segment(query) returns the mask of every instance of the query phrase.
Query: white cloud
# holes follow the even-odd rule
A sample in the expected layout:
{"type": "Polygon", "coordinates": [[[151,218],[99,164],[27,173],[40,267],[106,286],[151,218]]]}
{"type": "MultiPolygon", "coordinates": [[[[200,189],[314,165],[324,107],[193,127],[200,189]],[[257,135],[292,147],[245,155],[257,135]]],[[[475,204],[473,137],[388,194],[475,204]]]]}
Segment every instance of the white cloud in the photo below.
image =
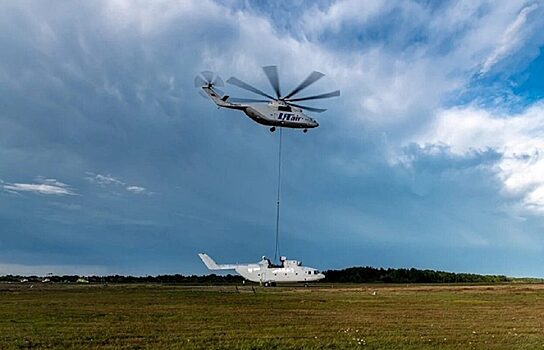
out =
{"type": "Polygon", "coordinates": [[[142,187],[138,186],[127,186],[125,189],[130,192],[137,194],[141,194],[146,193],[146,189],[142,187]]]}
{"type": "Polygon", "coordinates": [[[76,195],[70,187],[70,186],[55,179],[51,179],[39,177],[35,180],[39,183],[16,183],[0,182],[0,186],[6,191],[12,193],[28,192],[37,194],[52,195],[76,195]]]}
{"type": "Polygon", "coordinates": [[[102,174],[96,174],[91,172],[87,172],[87,176],[83,178],[88,181],[101,187],[108,187],[112,186],[119,187],[123,187],[127,191],[136,194],[151,194],[143,187],[134,185],[130,185],[116,177],[109,174],[104,175],[102,174]]]}
{"type": "Polygon", "coordinates": [[[108,174],[104,175],[100,174],[96,174],[89,172],[87,173],[88,177],[83,178],[92,183],[93,183],[97,184],[101,186],[110,185],[124,185],[126,184],[117,178],[108,174]]]}
{"type": "Polygon", "coordinates": [[[502,182],[506,194],[521,196],[524,207],[533,210],[544,213],[544,147],[544,104],[538,103],[518,114],[496,113],[474,107],[455,108],[442,111],[438,115],[437,119],[423,132],[411,140],[421,145],[430,144],[444,144],[450,147],[451,151],[458,155],[466,155],[475,150],[483,150],[491,148],[501,153],[502,157],[496,166],[496,174],[502,182]]]}
{"type": "Polygon", "coordinates": [[[486,73],[497,63],[502,59],[510,54],[515,50],[520,48],[527,35],[523,35],[526,29],[524,26],[526,23],[528,15],[539,7],[536,3],[523,8],[515,19],[506,29],[502,35],[499,44],[491,54],[485,61],[480,72],[482,74],[486,73]]]}
{"type": "Polygon", "coordinates": [[[388,6],[388,2],[380,0],[370,1],[350,0],[340,1],[334,3],[329,7],[324,10],[316,8],[309,11],[303,16],[302,21],[306,35],[315,35],[325,30],[329,29],[335,31],[339,31],[341,26],[347,23],[351,23],[359,25],[364,25],[367,21],[383,12],[388,6]]]}
{"type": "MultiPolygon", "coordinates": [[[[152,3],[144,5],[121,1],[113,3],[121,15],[110,18],[114,25],[137,28],[147,35],[153,35],[165,30],[172,24],[201,18],[203,22],[193,28],[198,31],[209,25],[236,34],[216,43],[203,45],[199,57],[203,67],[210,68],[221,74],[236,75],[250,83],[264,87],[268,86],[259,67],[268,64],[279,64],[283,85],[289,85],[304,77],[312,69],[322,70],[329,75],[334,87],[342,90],[342,101],[334,108],[342,117],[372,123],[389,135],[393,143],[402,144],[406,141],[427,142],[441,142],[451,146],[453,151],[463,154],[471,148],[482,149],[493,148],[504,154],[498,173],[508,192],[517,193],[538,183],[535,165],[527,165],[526,156],[533,157],[540,148],[535,132],[534,118],[529,110],[521,116],[494,118],[487,111],[467,108],[445,110],[437,117],[435,111],[440,109],[445,99],[463,90],[478,71],[484,72],[525,45],[531,33],[542,29],[542,24],[528,23],[528,16],[539,7],[532,2],[456,1],[439,6],[437,10],[416,2],[404,2],[397,4],[381,1],[358,1],[348,0],[335,2],[324,9],[313,7],[302,16],[297,35],[277,32],[268,18],[244,11],[231,11],[214,2],[202,2],[199,7],[191,4],[172,5],[164,12],[165,4],[152,3]],[[381,18],[387,19],[394,12],[396,23],[390,24],[402,26],[404,32],[390,34],[392,40],[366,41],[359,47],[331,47],[321,40],[323,34],[328,33],[330,42],[355,33],[343,32],[345,25],[361,30],[360,35],[365,36],[364,28],[372,22],[380,23],[381,18]],[[397,46],[393,43],[398,35],[405,35],[403,45],[397,46]],[[425,130],[418,136],[413,136],[420,126],[425,130]],[[530,174],[519,169],[530,166],[530,174]],[[424,39],[415,41],[411,34],[424,39]]],[[[527,206],[534,202],[540,202],[538,192],[525,196],[527,206]]],[[[127,191],[141,193],[140,187],[122,183],[127,191]]]]}
{"type": "MultiPolygon", "coordinates": [[[[337,1],[324,8],[313,6],[300,16],[292,34],[276,31],[271,20],[250,11],[235,11],[212,1],[153,2],[141,3],[119,0],[105,3],[91,10],[99,13],[98,19],[100,27],[105,27],[112,41],[127,42],[138,41],[144,49],[143,59],[154,59],[162,49],[155,43],[162,43],[161,35],[179,31],[180,47],[194,53],[187,65],[201,64],[201,68],[216,70],[220,75],[235,75],[265,88],[268,84],[259,70],[262,65],[279,64],[284,88],[300,81],[314,68],[328,74],[331,89],[340,88],[342,92],[341,102],[335,110],[346,118],[387,125],[404,121],[412,125],[414,120],[425,120],[447,95],[463,87],[497,48],[498,33],[502,33],[532,8],[522,2],[504,2],[499,5],[492,1],[456,1],[439,6],[437,11],[416,1],[395,3],[384,1],[337,1]],[[329,42],[348,37],[361,37],[365,41],[346,48],[328,46],[322,35],[330,32],[329,42]],[[384,33],[389,25],[396,26],[387,37],[374,43],[365,29],[380,22],[384,33]],[[344,28],[350,25],[361,32],[354,33],[350,27],[344,32],[344,28]],[[395,46],[399,40],[403,45],[395,46]]],[[[99,79],[89,78],[97,88],[118,97],[130,93],[119,89],[119,82],[107,80],[109,75],[99,75],[99,79]]],[[[135,90],[149,85],[145,75],[133,75],[135,90]]],[[[91,55],[92,50],[87,49],[89,38],[81,37],[78,42],[80,49],[91,55]]],[[[171,76],[172,71],[158,68],[153,77],[171,76]]],[[[516,39],[522,44],[526,32],[517,30],[516,39]]],[[[229,93],[241,91],[228,86],[229,93]]],[[[49,41],[44,39],[42,45],[47,48],[49,41]]],[[[156,67],[162,67],[155,62],[146,62],[156,67]]],[[[324,88],[323,81],[314,87],[324,88]]],[[[194,90],[186,93],[194,97],[194,90]]]]}
{"type": "MultiPolygon", "coordinates": [[[[416,2],[393,3],[378,1],[336,1],[325,9],[314,8],[305,13],[303,24],[297,28],[306,40],[281,42],[279,50],[284,51],[280,56],[289,60],[284,66],[295,66],[295,74],[311,67],[324,70],[335,84],[342,89],[343,116],[375,124],[382,128],[397,128],[404,134],[432,117],[433,111],[441,106],[444,100],[463,89],[497,48],[499,37],[497,33],[508,32],[507,28],[520,21],[534,8],[521,2],[504,2],[499,5],[489,1],[457,1],[445,3],[436,10],[416,2]],[[347,51],[340,45],[329,48],[326,42],[343,41],[346,36],[361,38],[349,41],[347,51]],[[373,42],[372,36],[374,30],[386,36],[373,42]],[[387,26],[384,21],[395,20],[387,26]]],[[[538,29],[534,25],[524,30],[515,31],[516,47],[520,47],[531,32],[538,29]]],[[[260,45],[254,45],[252,40],[240,37],[249,44],[239,43],[247,54],[260,45]]],[[[264,40],[277,52],[278,46],[273,38],[264,40]]],[[[260,33],[259,37],[265,38],[274,34],[260,33]]],[[[245,64],[243,70],[247,71],[249,65],[245,64]]]]}
{"type": "MultiPolygon", "coordinates": [[[[163,36],[179,34],[179,45],[172,45],[173,51],[168,54],[174,57],[185,49],[195,54],[186,64],[190,67],[200,62],[202,68],[217,70],[219,74],[234,75],[264,88],[269,86],[259,68],[267,64],[279,64],[284,90],[303,79],[312,69],[323,70],[330,78],[330,89],[342,89],[342,97],[336,102],[323,101],[324,105],[336,103],[334,110],[340,123],[347,125],[354,120],[376,125],[380,132],[388,133],[390,140],[401,143],[434,117],[433,113],[450,95],[463,89],[480,67],[487,69],[511,52],[525,44],[528,36],[536,27],[526,19],[538,6],[532,2],[456,1],[435,6],[427,6],[415,1],[396,3],[384,1],[337,1],[326,7],[312,7],[303,15],[294,35],[276,31],[270,19],[250,11],[236,11],[211,1],[153,2],[145,3],[117,0],[85,8],[93,15],[88,18],[106,31],[110,41],[119,44],[118,60],[123,61],[123,52],[143,52],[144,65],[158,67],[152,74],[154,81],[180,73],[154,61],[162,52],[163,36]],[[374,42],[364,29],[379,24],[403,27],[403,32],[394,31],[387,37],[374,42]],[[346,48],[327,45],[347,36],[363,38],[364,42],[346,48]],[[393,44],[400,35],[403,45],[393,44]],[[329,43],[323,34],[329,34],[329,43]]],[[[74,47],[95,60],[70,62],[66,65],[73,68],[92,85],[115,95],[130,95],[131,91],[101,66],[92,66],[89,62],[109,61],[99,52],[93,53],[93,36],[82,33],[74,47]],[[89,76],[86,71],[99,72],[89,76]]],[[[61,34],[47,9],[45,15],[36,13],[39,9],[32,7],[24,10],[41,20],[32,33],[46,32],[36,44],[43,52],[56,51],[64,41],[53,39],[61,34]]],[[[112,175],[88,173],[86,180],[100,186],[122,186],[126,191],[135,192],[140,186],[129,184],[112,175]]],[[[130,86],[149,86],[145,74],[130,74],[130,86]]],[[[71,12],[62,12],[61,20],[69,22],[73,18],[71,12]]],[[[324,80],[314,86],[322,90],[327,88],[324,80]]],[[[229,86],[229,93],[240,91],[229,86]]],[[[193,97],[194,91],[183,91],[193,97]]],[[[9,81],[22,82],[14,78],[9,81]]]]}

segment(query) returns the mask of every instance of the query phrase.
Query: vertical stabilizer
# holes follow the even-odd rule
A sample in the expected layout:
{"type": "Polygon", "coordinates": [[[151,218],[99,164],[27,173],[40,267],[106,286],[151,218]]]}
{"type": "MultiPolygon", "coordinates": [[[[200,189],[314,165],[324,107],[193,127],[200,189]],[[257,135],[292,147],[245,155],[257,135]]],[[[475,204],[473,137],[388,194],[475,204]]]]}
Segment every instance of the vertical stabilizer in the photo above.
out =
{"type": "Polygon", "coordinates": [[[209,270],[219,270],[220,268],[216,263],[211,257],[204,253],[199,253],[198,255],[209,270]]]}
{"type": "Polygon", "coordinates": [[[236,264],[217,264],[211,257],[204,253],[198,253],[199,256],[209,270],[230,270],[235,269],[239,266],[236,264]]]}

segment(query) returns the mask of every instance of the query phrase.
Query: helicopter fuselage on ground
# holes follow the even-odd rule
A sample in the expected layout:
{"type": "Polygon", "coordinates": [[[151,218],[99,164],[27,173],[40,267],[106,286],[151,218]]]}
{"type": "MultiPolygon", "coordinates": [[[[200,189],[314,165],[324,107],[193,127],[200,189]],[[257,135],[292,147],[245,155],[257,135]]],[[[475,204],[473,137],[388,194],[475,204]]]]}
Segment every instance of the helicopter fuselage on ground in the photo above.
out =
{"type": "Polygon", "coordinates": [[[305,129],[315,128],[319,126],[318,122],[314,119],[304,114],[300,109],[283,104],[279,101],[273,101],[266,103],[254,103],[250,104],[230,103],[227,96],[220,97],[218,93],[212,87],[204,86],[202,89],[218,107],[240,110],[244,112],[251,119],[260,124],[273,127],[283,127],[305,129]]]}
{"type": "Polygon", "coordinates": [[[209,270],[234,270],[243,277],[248,280],[254,282],[261,283],[267,286],[279,283],[314,282],[325,278],[325,275],[314,268],[302,266],[301,262],[294,260],[288,260],[284,257],[281,258],[281,265],[274,265],[264,256],[258,263],[244,264],[218,264],[210,257],[204,253],[199,253],[199,256],[209,270]]]}

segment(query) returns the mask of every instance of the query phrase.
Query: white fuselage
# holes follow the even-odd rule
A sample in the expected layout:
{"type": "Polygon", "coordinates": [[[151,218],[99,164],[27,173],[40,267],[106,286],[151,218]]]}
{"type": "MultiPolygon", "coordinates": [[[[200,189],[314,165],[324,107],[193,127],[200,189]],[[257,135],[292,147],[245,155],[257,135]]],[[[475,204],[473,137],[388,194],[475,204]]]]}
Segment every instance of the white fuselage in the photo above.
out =
{"type": "Polygon", "coordinates": [[[199,256],[207,267],[211,270],[234,270],[243,277],[249,281],[266,284],[274,283],[297,282],[306,282],[317,281],[322,279],[326,276],[314,268],[302,266],[301,262],[294,260],[288,260],[284,258],[281,261],[281,265],[274,265],[268,259],[264,257],[258,263],[248,264],[218,264],[210,257],[204,253],[199,253],[199,256]]]}
{"type": "Polygon", "coordinates": [[[317,281],[324,278],[324,275],[314,268],[299,266],[297,261],[292,260],[284,261],[283,266],[270,266],[267,260],[263,260],[257,264],[237,265],[234,270],[243,277],[250,281],[259,283],[274,282],[278,283],[293,282],[306,282],[317,281]]]}
{"type": "Polygon", "coordinates": [[[297,108],[281,106],[272,102],[265,104],[255,104],[247,105],[243,112],[253,120],[261,124],[269,126],[277,126],[293,128],[303,128],[305,129],[317,127],[319,124],[313,119],[307,116],[297,108]]]}
{"type": "Polygon", "coordinates": [[[304,114],[301,109],[294,107],[288,106],[279,101],[273,101],[266,103],[241,104],[228,102],[228,97],[221,98],[212,87],[203,86],[203,90],[217,106],[225,108],[241,110],[251,119],[260,124],[269,126],[282,127],[305,129],[315,128],[319,126],[318,122],[314,119],[304,114]]]}

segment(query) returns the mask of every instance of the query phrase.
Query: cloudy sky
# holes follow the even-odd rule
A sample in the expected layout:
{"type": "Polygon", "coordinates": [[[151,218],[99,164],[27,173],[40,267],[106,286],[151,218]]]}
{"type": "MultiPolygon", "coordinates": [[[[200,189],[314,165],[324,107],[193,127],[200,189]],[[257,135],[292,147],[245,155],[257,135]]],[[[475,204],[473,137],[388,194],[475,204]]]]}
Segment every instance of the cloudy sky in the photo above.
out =
{"type": "MultiPolygon", "coordinates": [[[[235,111],[219,110],[195,91],[193,77],[203,70],[213,70],[225,79],[234,75],[267,91],[271,90],[260,67],[278,64],[283,90],[291,89],[315,69],[327,75],[307,90],[309,94],[341,89],[342,97],[312,104],[329,110],[316,116],[321,126],[304,134],[299,130],[284,130],[281,253],[321,269],[363,265],[419,268],[544,277],[544,1],[287,1],[283,2],[251,1],[11,1],[0,3],[0,274],[16,273],[143,274],[176,273],[207,273],[196,253],[204,250],[221,262],[249,262],[274,253],[275,207],[278,135],[235,111]]],[[[233,86],[225,87],[229,95],[248,96],[233,86]]]]}

